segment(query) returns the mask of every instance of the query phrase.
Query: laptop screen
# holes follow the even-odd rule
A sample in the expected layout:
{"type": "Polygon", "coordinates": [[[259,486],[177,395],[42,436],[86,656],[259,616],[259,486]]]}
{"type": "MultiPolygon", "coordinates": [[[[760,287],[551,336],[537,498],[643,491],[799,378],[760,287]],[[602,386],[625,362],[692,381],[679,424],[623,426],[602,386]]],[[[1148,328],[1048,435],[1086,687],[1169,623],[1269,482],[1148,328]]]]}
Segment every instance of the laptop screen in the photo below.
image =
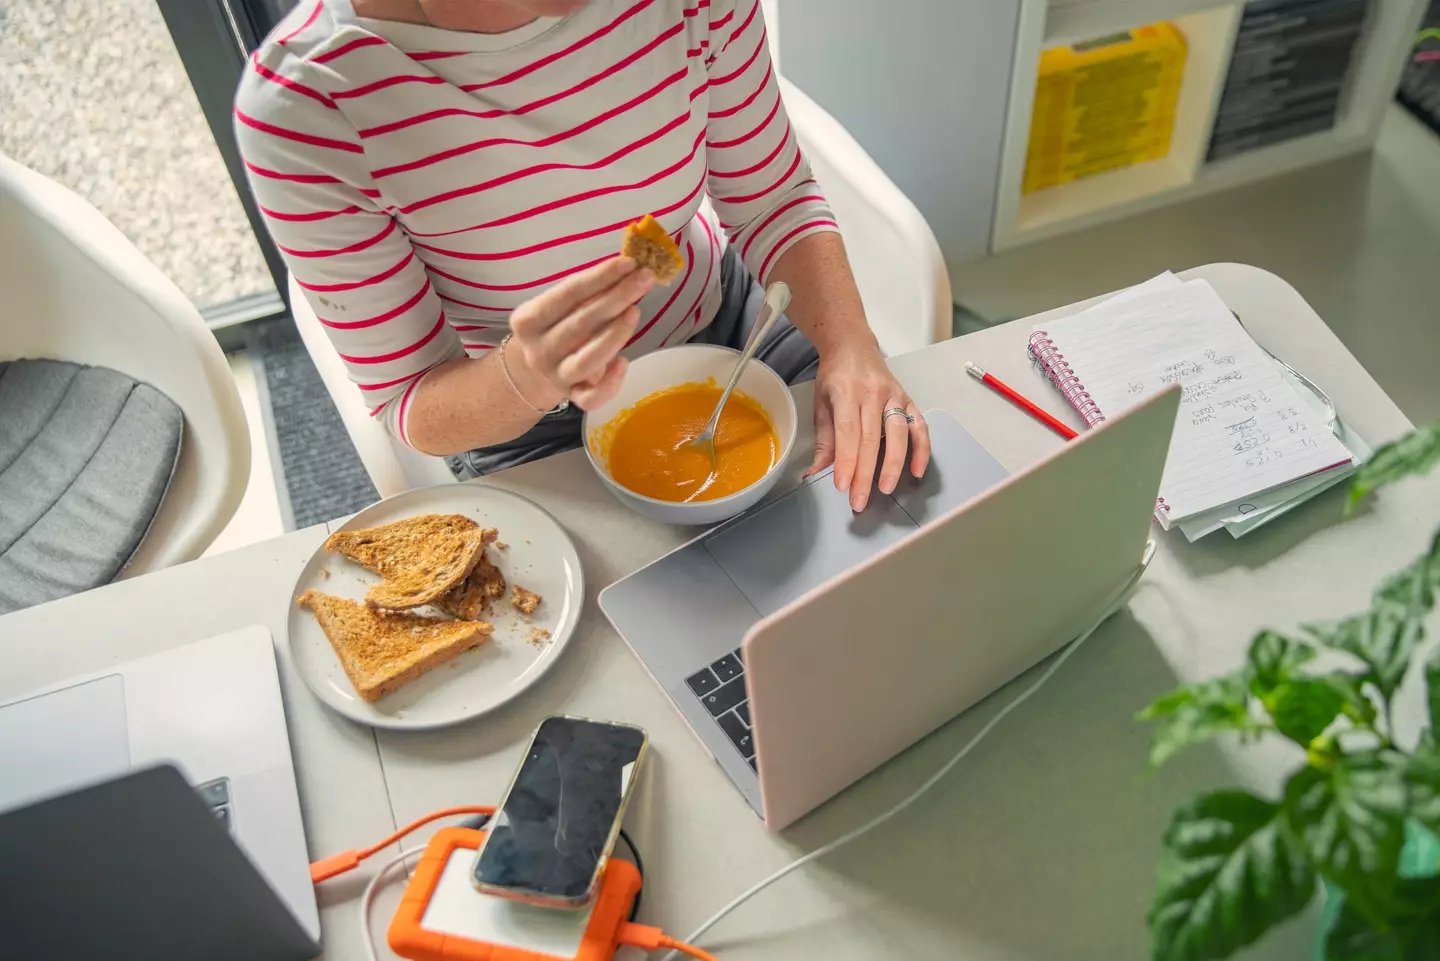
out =
{"type": "Polygon", "coordinates": [[[65,961],[123,956],[158,961],[300,961],[319,953],[314,943],[190,786],[172,766],[144,770],[0,814],[0,930],[4,930],[7,956],[65,961]]]}

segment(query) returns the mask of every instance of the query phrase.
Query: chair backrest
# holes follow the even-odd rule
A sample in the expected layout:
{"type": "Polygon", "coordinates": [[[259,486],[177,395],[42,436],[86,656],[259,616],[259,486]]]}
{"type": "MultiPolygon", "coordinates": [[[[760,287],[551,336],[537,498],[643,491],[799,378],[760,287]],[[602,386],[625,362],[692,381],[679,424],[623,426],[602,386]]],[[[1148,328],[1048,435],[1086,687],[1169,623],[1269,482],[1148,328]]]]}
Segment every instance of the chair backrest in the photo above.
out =
{"type": "Polygon", "coordinates": [[[249,473],[249,436],[241,402],[225,357],[197,310],[178,289],[95,208],[64,187],[6,157],[0,156],[0,337],[0,359],[51,358],[109,367],[148,383],[171,398],[184,411],[184,435],[179,463],[163,504],[127,574],[141,573],[198,557],[228,522],[243,496],[249,473]]]}
{"type": "Polygon", "coordinates": [[[351,381],[347,370],[305,297],[304,292],[291,276],[289,283],[291,313],[307,350],[339,413],[349,436],[378,493],[385,498],[414,488],[456,481],[443,459],[421,453],[403,444],[370,415],[358,388],[351,381]]]}
{"type": "Polygon", "coordinates": [[[887,356],[922,348],[951,336],[953,312],[948,274],[935,236],[919,211],[836,119],[782,76],[780,86],[793,129],[842,231],[848,256],[870,324],[887,356]]]}

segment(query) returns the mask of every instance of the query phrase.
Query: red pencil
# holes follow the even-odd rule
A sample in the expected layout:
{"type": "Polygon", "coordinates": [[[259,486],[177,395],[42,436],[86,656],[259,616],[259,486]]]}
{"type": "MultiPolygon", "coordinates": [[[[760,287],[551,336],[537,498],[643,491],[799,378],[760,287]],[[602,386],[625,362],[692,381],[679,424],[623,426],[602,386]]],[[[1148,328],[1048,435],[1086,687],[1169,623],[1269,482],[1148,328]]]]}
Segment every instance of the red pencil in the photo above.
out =
{"type": "Polygon", "coordinates": [[[972,362],[966,361],[965,366],[966,371],[973,376],[1067,440],[1073,439],[1078,436],[1076,431],[1051,415],[1007,385],[972,362]]]}

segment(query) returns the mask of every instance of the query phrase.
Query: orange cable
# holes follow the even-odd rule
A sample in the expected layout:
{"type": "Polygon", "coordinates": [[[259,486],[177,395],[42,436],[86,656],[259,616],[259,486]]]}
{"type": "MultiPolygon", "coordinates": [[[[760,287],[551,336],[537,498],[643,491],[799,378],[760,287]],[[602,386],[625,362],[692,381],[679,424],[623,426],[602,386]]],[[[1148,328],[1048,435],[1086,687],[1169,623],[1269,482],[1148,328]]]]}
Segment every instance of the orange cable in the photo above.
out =
{"type": "Polygon", "coordinates": [[[665,935],[660,941],[660,945],[680,952],[699,961],[719,961],[715,956],[699,948],[665,935]]]}
{"type": "Polygon", "coordinates": [[[492,815],[496,812],[494,806],[456,806],[432,812],[406,825],[372,846],[357,850],[350,850],[318,860],[310,865],[312,883],[316,884],[355,868],[359,862],[385,849],[426,824],[442,818],[463,815],[492,815]]]}
{"type": "Polygon", "coordinates": [[[700,961],[718,961],[715,956],[701,949],[666,935],[659,927],[628,922],[621,925],[617,932],[616,939],[618,944],[637,947],[650,954],[662,949],[676,950],[700,961]]]}

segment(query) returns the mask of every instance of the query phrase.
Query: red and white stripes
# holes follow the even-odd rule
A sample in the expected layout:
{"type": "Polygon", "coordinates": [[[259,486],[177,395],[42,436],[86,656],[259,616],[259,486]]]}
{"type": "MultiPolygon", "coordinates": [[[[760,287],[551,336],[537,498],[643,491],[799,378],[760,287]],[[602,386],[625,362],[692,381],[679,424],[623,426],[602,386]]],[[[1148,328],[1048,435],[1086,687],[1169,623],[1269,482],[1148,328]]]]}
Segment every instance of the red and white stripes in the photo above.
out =
{"type": "Polygon", "coordinates": [[[280,250],[370,406],[404,440],[405,416],[424,373],[454,356],[480,356],[506,335],[509,311],[553,282],[614,255],[625,224],[651,213],[677,238],[688,262],[682,278],[641,301],[642,323],[625,351],[631,356],[684,340],[711,321],[720,302],[719,259],[727,241],[762,281],[783,252],[804,236],[836,227],[789,126],[772,69],[758,0],[638,0],[629,4],[596,2],[564,20],[541,20],[508,34],[491,36],[356,19],[346,0],[305,0],[256,53],[236,99],[236,131],[257,200],[280,250]],[[718,220],[707,220],[701,202],[708,196],[718,220]]]}

